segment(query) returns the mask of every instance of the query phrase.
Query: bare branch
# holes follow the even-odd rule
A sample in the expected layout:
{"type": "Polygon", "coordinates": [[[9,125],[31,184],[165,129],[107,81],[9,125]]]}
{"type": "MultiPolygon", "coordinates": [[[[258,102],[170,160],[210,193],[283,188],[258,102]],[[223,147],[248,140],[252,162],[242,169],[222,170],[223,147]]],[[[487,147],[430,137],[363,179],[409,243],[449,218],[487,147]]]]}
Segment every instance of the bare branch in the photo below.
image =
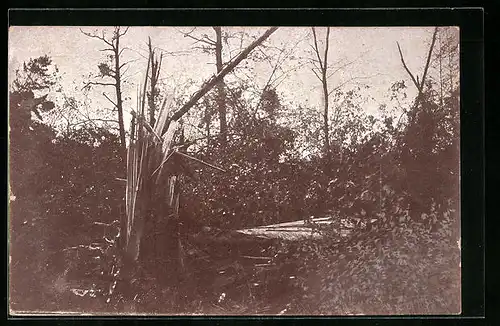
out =
{"type": "Polygon", "coordinates": [[[150,66],[150,64],[152,60],[152,56],[151,54],[149,60],[148,58],[147,68],[145,76],[144,86],[143,90],[143,94],[141,110],[141,114],[144,115],[145,105],[146,93],[147,87],[147,83],[150,66]]]}
{"type": "Polygon", "coordinates": [[[323,64],[320,56],[320,52],[318,46],[317,38],[315,29],[316,28],[312,27],[314,42],[314,49],[316,56],[317,54],[318,61],[320,65],[321,70],[323,70],[323,64]]]}
{"type": "Polygon", "coordinates": [[[168,51],[164,49],[160,48],[157,48],[161,51],[161,53],[166,55],[164,56],[170,56],[174,57],[179,56],[189,55],[191,53],[188,51],[168,51]]]}
{"type": "Polygon", "coordinates": [[[352,77],[344,82],[340,84],[331,90],[329,91],[328,96],[329,96],[334,92],[346,85],[355,80],[364,79],[368,79],[376,76],[379,74],[374,74],[376,75],[368,76],[362,76],[352,77]]]}
{"type": "Polygon", "coordinates": [[[86,120],[70,124],[72,128],[73,127],[87,123],[91,123],[95,125],[95,122],[100,122],[117,124],[119,123],[118,120],[110,119],[93,118],[89,118],[86,120]]]}
{"type": "Polygon", "coordinates": [[[268,30],[256,40],[253,42],[244,50],[232,61],[227,64],[218,74],[214,76],[210,79],[202,86],[200,90],[193,94],[188,102],[184,104],[182,108],[175,112],[171,118],[171,120],[177,120],[183,116],[195,103],[209,91],[240,63],[244,59],[245,59],[252,50],[258,46],[263,42],[273,33],[279,28],[277,27],[273,27],[268,30]]]}
{"type": "Polygon", "coordinates": [[[315,70],[313,67],[312,69],[311,69],[317,78],[321,81],[322,81],[322,79],[315,70]]]}
{"type": "Polygon", "coordinates": [[[288,73],[295,71],[301,68],[303,66],[301,65],[297,65],[290,68],[291,69],[284,70],[282,74],[279,77],[275,78],[274,82],[273,83],[274,87],[278,87],[286,78],[288,75],[288,73]]]}
{"type": "Polygon", "coordinates": [[[81,29],[80,28],[81,33],[87,36],[87,37],[94,38],[98,39],[102,41],[108,45],[112,48],[114,49],[115,48],[114,45],[107,40],[104,35],[104,31],[103,30],[103,35],[101,36],[94,34],[86,32],[85,32],[81,29]]]}
{"type": "Polygon", "coordinates": [[[413,82],[417,88],[418,91],[421,92],[420,86],[414,76],[409,69],[406,64],[404,60],[404,58],[399,44],[397,41],[397,44],[401,60],[403,66],[411,78],[413,82]]]}
{"type": "Polygon", "coordinates": [[[83,89],[87,88],[91,85],[110,86],[114,86],[117,84],[113,83],[109,83],[97,82],[89,82],[83,87],[81,88],[83,89]]]}
{"type": "Polygon", "coordinates": [[[160,56],[157,69],[157,75],[155,77],[156,80],[160,79],[159,78],[162,62],[163,57],[163,53],[160,53],[160,56]]]}
{"type": "Polygon", "coordinates": [[[118,34],[117,32],[118,37],[124,36],[128,31],[129,29],[128,25],[123,33],[119,33],[120,29],[120,27],[118,27],[118,34]]]}
{"type": "Polygon", "coordinates": [[[223,169],[214,165],[208,163],[196,158],[179,151],[174,151],[174,153],[182,156],[197,162],[212,168],[218,170],[222,172],[226,172],[227,171],[223,169]]]}
{"type": "Polygon", "coordinates": [[[203,46],[193,46],[193,48],[199,50],[205,51],[209,52],[208,51],[212,52],[216,50],[210,46],[205,46],[201,45],[203,46]]]}
{"type": "Polygon", "coordinates": [[[349,61],[338,67],[330,73],[327,77],[328,78],[329,78],[334,75],[341,70],[344,69],[357,61],[357,59],[356,59],[349,61]]]}
{"type": "Polygon", "coordinates": [[[185,36],[183,37],[188,37],[196,41],[194,44],[195,44],[199,42],[207,44],[211,46],[215,46],[216,42],[212,40],[211,41],[208,37],[204,38],[201,38],[201,39],[190,34],[194,31],[194,29],[188,33],[186,33],[180,32],[185,36]]]}
{"type": "Polygon", "coordinates": [[[104,95],[107,100],[108,98],[108,102],[109,101],[117,108],[118,108],[117,104],[113,101],[103,92],[102,95],[103,93],[103,97],[104,95]]]}
{"type": "Polygon", "coordinates": [[[428,55],[424,71],[422,79],[419,90],[422,91],[424,86],[424,84],[429,66],[432,53],[435,43],[436,39],[436,36],[438,31],[438,27],[435,27],[431,44],[428,55]]]}
{"type": "Polygon", "coordinates": [[[124,47],[119,51],[118,56],[121,56],[124,50],[131,50],[131,49],[127,47],[124,47]]]}
{"type": "Polygon", "coordinates": [[[123,68],[124,66],[131,63],[140,60],[138,59],[132,59],[134,60],[130,60],[121,64],[119,67],[119,69],[123,68]]]}

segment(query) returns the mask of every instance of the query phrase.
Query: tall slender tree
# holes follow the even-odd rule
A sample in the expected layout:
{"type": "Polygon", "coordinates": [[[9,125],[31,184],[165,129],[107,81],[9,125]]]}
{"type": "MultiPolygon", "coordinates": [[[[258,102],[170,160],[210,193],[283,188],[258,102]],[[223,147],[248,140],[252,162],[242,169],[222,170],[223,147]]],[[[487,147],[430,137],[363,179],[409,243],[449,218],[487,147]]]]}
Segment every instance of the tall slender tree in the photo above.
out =
{"type": "MultiPolygon", "coordinates": [[[[426,84],[425,84],[429,69],[433,51],[435,45],[438,29],[437,26],[434,30],[430,47],[428,53],[422,76],[421,80],[418,75],[414,75],[410,70],[406,64],[400,45],[397,43],[399,53],[402,64],[405,70],[408,74],[418,91],[414,106],[415,109],[418,109],[419,105],[423,99],[425,88],[426,84]]],[[[416,110],[412,110],[414,116],[416,110]]]]}
{"type": "Polygon", "coordinates": [[[127,33],[128,29],[129,28],[115,27],[111,36],[107,37],[104,31],[100,34],[80,31],[85,35],[91,38],[97,39],[104,43],[106,47],[100,51],[112,53],[108,57],[108,61],[99,63],[98,67],[100,73],[99,77],[107,81],[89,81],[84,87],[88,88],[92,86],[110,86],[114,88],[115,92],[115,102],[103,91],[103,95],[113,104],[116,109],[118,117],[120,143],[125,151],[126,143],[124,121],[123,117],[124,113],[122,91],[123,75],[124,73],[123,68],[130,62],[122,62],[121,59],[123,52],[127,48],[121,46],[120,42],[122,37],[127,33]]]}
{"type": "MultiPolygon", "coordinates": [[[[215,57],[216,69],[216,73],[219,74],[222,70],[224,66],[223,57],[223,37],[222,28],[219,26],[214,26],[213,29],[215,33],[215,40],[204,34],[201,38],[193,35],[194,30],[184,34],[184,36],[194,39],[198,43],[202,43],[201,49],[205,52],[213,53],[215,57]]],[[[224,79],[223,77],[216,85],[216,101],[220,127],[219,140],[222,146],[225,146],[227,139],[227,118],[226,99],[224,79]]],[[[208,114],[205,114],[205,123],[209,129],[210,119],[206,118],[210,116],[209,112],[208,114]]]]}
{"type": "Polygon", "coordinates": [[[318,41],[316,30],[313,26],[312,30],[314,42],[314,51],[316,55],[317,59],[315,67],[312,70],[317,78],[319,79],[322,85],[323,99],[323,121],[324,143],[324,153],[326,158],[329,158],[330,154],[329,127],[329,101],[328,78],[327,74],[328,72],[328,55],[329,47],[330,27],[326,27],[325,46],[322,54],[319,48],[318,41]]]}
{"type": "MultiPolygon", "coordinates": [[[[220,142],[224,147],[227,140],[227,120],[226,105],[225,100],[226,98],[224,84],[224,79],[222,78],[218,83],[216,87],[217,89],[217,105],[219,114],[220,126],[220,142]]],[[[223,67],[222,54],[222,31],[220,26],[216,27],[213,27],[216,35],[215,46],[216,68],[218,74],[222,71],[223,67]]]]}
{"type": "MultiPolygon", "coordinates": [[[[229,73],[234,70],[237,65],[246,58],[254,49],[260,45],[273,33],[279,28],[277,27],[271,27],[263,33],[260,37],[255,40],[243,50],[233,59],[225,65],[224,65],[222,70],[217,74],[213,76],[203,84],[201,88],[191,96],[189,100],[179,109],[174,113],[170,119],[170,121],[177,121],[193,107],[197,102],[199,100],[213,88],[229,73]]],[[[162,135],[168,128],[168,124],[166,124],[162,132],[162,135]]]]}

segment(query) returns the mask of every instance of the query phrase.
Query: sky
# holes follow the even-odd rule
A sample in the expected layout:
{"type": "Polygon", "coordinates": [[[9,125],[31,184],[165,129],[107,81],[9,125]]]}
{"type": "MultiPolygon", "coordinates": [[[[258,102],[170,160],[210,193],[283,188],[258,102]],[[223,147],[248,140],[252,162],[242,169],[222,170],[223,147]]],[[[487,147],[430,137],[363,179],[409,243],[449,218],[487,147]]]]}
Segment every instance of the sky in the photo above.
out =
{"type": "MultiPolygon", "coordinates": [[[[332,77],[329,81],[332,88],[352,78],[371,86],[367,94],[375,99],[366,105],[366,110],[375,115],[379,104],[387,98],[389,88],[395,81],[404,80],[411,86],[408,76],[401,64],[396,42],[400,44],[408,67],[413,73],[421,75],[432,35],[433,27],[332,27],[330,34],[329,62],[335,63],[340,60],[356,61],[332,77]]],[[[165,81],[165,91],[172,96],[174,91],[192,93],[215,72],[214,57],[193,48],[195,40],[181,34],[193,29],[189,27],[131,27],[122,40],[122,45],[131,49],[124,52],[124,60],[132,60],[127,76],[130,84],[124,91],[124,97],[131,97],[124,105],[129,108],[135,107],[137,88],[143,82],[146,60],[147,38],[151,37],[153,44],[164,51],[175,52],[177,55],[166,55],[163,61],[161,74],[165,81]],[[193,80],[191,88],[184,88],[178,85],[185,85],[188,80],[193,80]]],[[[97,72],[97,64],[104,58],[103,43],[96,39],[92,39],[82,34],[79,27],[47,26],[14,26],[9,28],[8,64],[10,82],[15,70],[28,60],[45,54],[49,55],[58,67],[65,90],[70,93],[80,88],[88,79],[88,74],[97,72]]],[[[310,63],[295,61],[285,63],[290,67],[299,64],[276,89],[285,102],[321,108],[321,84],[312,72],[310,63]]],[[[307,27],[281,27],[267,39],[267,45],[289,48],[296,45],[294,52],[297,57],[306,58],[311,56],[310,52],[312,43],[311,29],[307,27]]],[[[257,84],[264,85],[271,72],[271,68],[268,63],[255,64],[247,63],[254,68],[249,77],[257,84]]],[[[235,33],[245,31],[254,36],[261,35],[268,27],[222,27],[235,33]]],[[[86,32],[105,31],[110,35],[110,27],[87,27],[80,28],[86,32]]],[[[213,29],[206,27],[198,27],[193,35],[213,34],[213,29]]],[[[102,88],[92,94],[96,103],[105,103],[102,93],[102,88]]],[[[318,27],[318,38],[323,38],[325,28],[318,27]]],[[[252,40],[247,37],[243,42],[243,46],[248,45],[252,40]]],[[[113,89],[108,89],[108,93],[113,95],[113,89]]]]}

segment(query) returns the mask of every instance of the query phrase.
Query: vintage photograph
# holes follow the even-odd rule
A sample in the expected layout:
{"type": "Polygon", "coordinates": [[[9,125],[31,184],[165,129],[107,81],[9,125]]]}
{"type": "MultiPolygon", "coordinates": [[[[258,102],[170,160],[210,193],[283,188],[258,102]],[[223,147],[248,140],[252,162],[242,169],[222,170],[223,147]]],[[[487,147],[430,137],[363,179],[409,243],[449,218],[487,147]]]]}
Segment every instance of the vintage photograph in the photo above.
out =
{"type": "Polygon", "coordinates": [[[10,26],[8,34],[9,141],[8,166],[8,302],[11,315],[228,315],[235,316],[456,315],[461,313],[460,160],[460,42],[458,26],[375,27],[107,26],[10,26]]]}

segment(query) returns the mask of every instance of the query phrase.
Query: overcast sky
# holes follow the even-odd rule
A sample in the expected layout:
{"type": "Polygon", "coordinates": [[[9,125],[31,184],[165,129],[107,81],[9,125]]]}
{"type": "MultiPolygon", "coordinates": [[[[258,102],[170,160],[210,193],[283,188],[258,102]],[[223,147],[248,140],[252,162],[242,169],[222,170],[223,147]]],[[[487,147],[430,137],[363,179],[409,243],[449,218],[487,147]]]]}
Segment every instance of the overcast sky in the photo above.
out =
{"type": "MultiPolygon", "coordinates": [[[[330,55],[328,60],[332,63],[342,59],[352,60],[357,58],[356,62],[332,78],[330,82],[332,87],[351,77],[364,77],[362,81],[370,86],[369,95],[381,101],[387,98],[388,90],[392,83],[401,79],[409,80],[400,60],[396,42],[400,43],[408,67],[417,74],[421,75],[432,34],[433,27],[332,27],[330,37],[330,55]]],[[[65,87],[74,83],[78,86],[82,86],[88,74],[97,71],[97,64],[102,60],[104,53],[98,50],[104,48],[102,41],[88,38],[79,31],[79,27],[29,27],[15,26],[9,28],[9,78],[12,78],[13,71],[30,58],[46,54],[50,56],[58,67],[65,87]]],[[[146,60],[140,55],[146,55],[146,39],[150,36],[154,45],[166,51],[173,52],[191,51],[189,55],[165,56],[161,75],[168,80],[168,93],[191,78],[195,83],[189,91],[195,89],[215,72],[214,57],[193,50],[193,40],[182,35],[181,31],[190,31],[190,27],[131,27],[122,40],[122,45],[132,49],[124,52],[124,60],[135,60],[127,74],[132,86],[125,90],[133,100],[128,102],[128,108],[135,107],[136,88],[144,78],[146,60]]],[[[286,101],[321,107],[321,86],[308,64],[303,64],[301,68],[291,73],[285,81],[279,85],[278,91],[286,101]]],[[[310,28],[282,27],[268,38],[269,45],[290,47],[298,43],[296,50],[298,56],[306,56],[311,47],[312,42],[310,28]]],[[[256,82],[263,85],[272,71],[267,63],[256,66],[254,77],[256,82]]],[[[232,31],[246,31],[252,35],[260,35],[267,27],[230,27],[232,31]]],[[[105,30],[106,28],[86,26],[81,28],[88,32],[105,30]]],[[[197,33],[213,34],[212,28],[198,28],[197,33]]],[[[375,110],[378,105],[374,102],[366,106],[368,111],[375,110]]],[[[252,40],[247,38],[244,45],[249,44],[252,40]]],[[[96,98],[103,95],[95,94],[96,98]]],[[[324,28],[318,28],[320,33],[324,28]]]]}

